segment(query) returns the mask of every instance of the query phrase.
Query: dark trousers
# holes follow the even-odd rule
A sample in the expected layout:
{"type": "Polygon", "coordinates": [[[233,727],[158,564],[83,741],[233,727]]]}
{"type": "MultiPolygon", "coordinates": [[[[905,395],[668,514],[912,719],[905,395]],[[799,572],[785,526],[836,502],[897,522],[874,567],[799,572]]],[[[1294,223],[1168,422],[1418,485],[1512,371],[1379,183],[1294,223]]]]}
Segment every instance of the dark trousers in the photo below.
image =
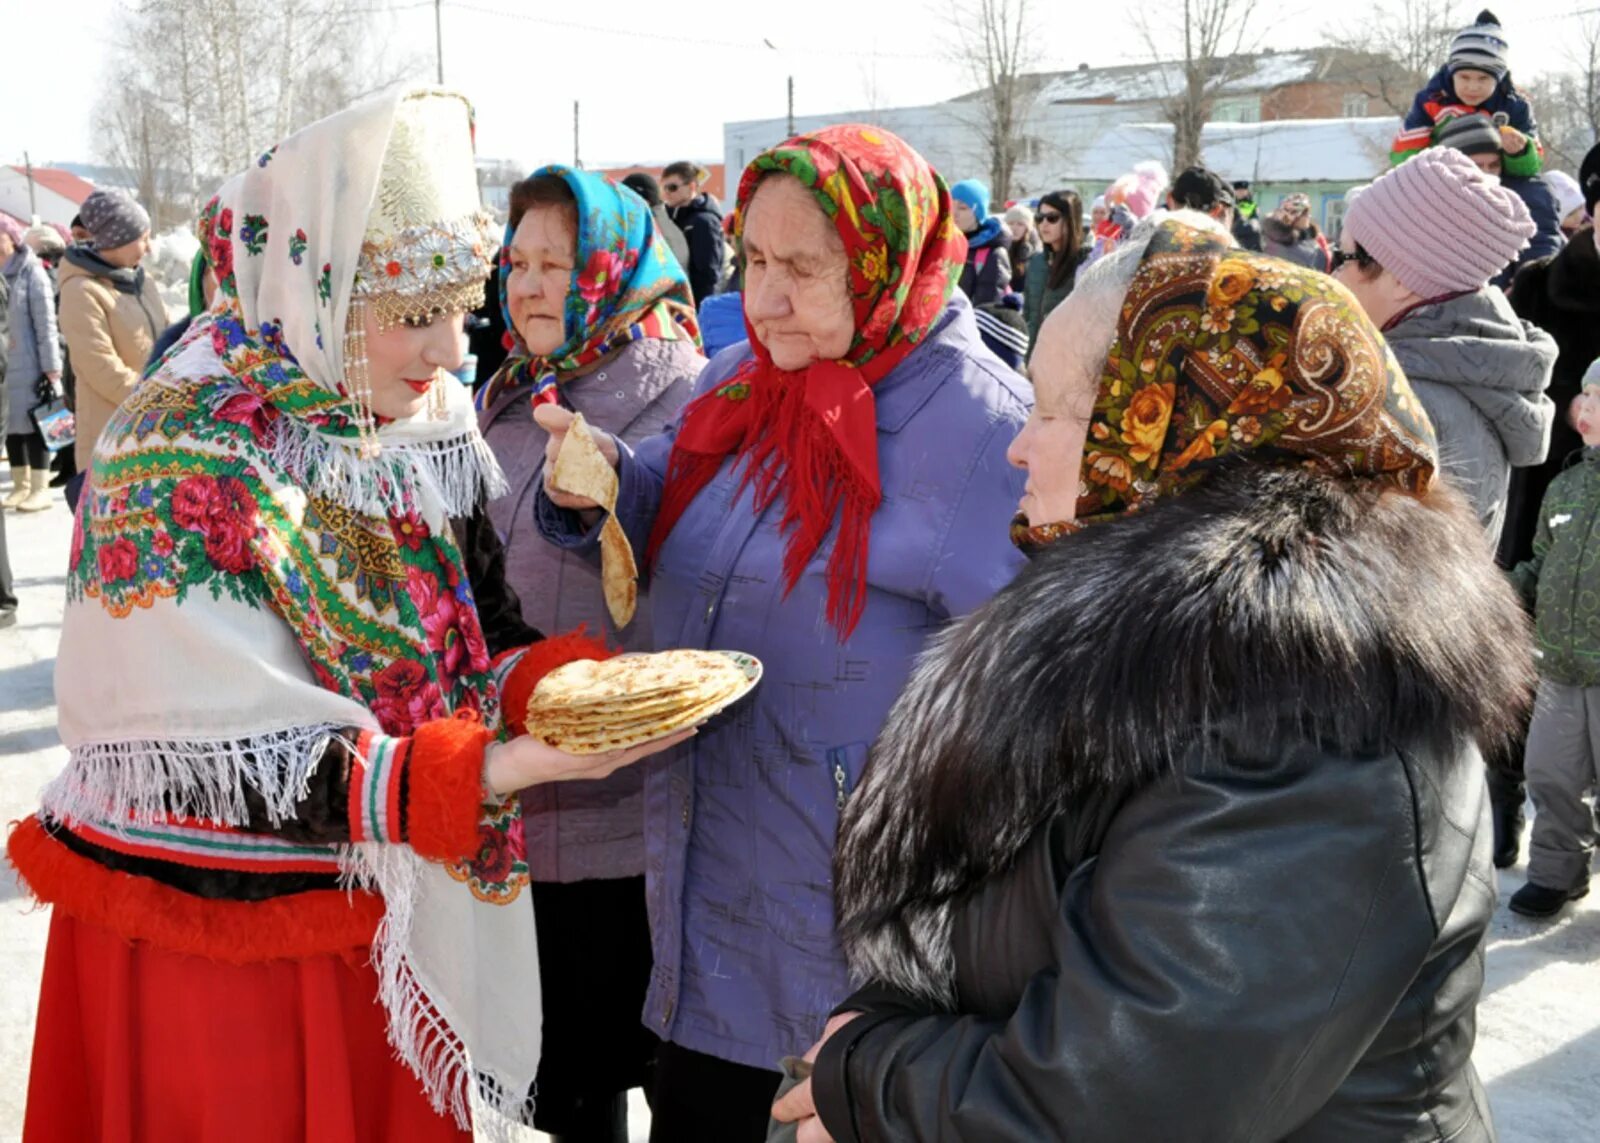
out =
{"type": "Polygon", "coordinates": [[[771,1106],[782,1078],[781,1073],[733,1063],[665,1042],[658,1047],[650,1100],[652,1116],[650,1143],[763,1143],[768,1133],[771,1106]]]}
{"type": "Polygon", "coordinates": [[[46,470],[49,460],[49,454],[43,440],[37,432],[22,434],[8,434],[6,438],[6,448],[8,463],[13,467],[46,470]]]}
{"type": "Polygon", "coordinates": [[[11,570],[9,563],[6,541],[5,512],[0,508],[0,611],[10,611],[15,609],[17,605],[11,570]]]}
{"type": "Polygon", "coordinates": [[[552,1135],[558,1143],[627,1143],[626,1094],[630,1088],[647,1086],[657,1040],[640,1020],[651,969],[651,947],[643,876],[562,884],[534,882],[531,888],[536,920],[544,1011],[542,1056],[537,1081],[534,1126],[552,1135]]]}
{"type": "Polygon", "coordinates": [[[79,471],[69,479],[65,487],[65,498],[70,511],[76,513],[79,499],[86,480],[86,473],[79,471]]]}

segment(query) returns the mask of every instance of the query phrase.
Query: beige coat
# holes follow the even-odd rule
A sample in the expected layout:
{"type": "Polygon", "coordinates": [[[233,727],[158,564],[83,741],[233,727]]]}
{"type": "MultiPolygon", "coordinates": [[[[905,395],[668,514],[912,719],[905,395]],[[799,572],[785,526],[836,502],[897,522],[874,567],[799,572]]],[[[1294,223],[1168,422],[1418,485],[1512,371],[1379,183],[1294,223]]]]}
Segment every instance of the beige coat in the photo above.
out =
{"type": "Polygon", "coordinates": [[[168,322],[155,281],[146,274],[139,295],[120,291],[113,282],[75,263],[69,255],[59,266],[59,322],[76,378],[77,463],[81,471],[88,471],[95,443],[111,415],[137,384],[156,338],[168,322]]]}

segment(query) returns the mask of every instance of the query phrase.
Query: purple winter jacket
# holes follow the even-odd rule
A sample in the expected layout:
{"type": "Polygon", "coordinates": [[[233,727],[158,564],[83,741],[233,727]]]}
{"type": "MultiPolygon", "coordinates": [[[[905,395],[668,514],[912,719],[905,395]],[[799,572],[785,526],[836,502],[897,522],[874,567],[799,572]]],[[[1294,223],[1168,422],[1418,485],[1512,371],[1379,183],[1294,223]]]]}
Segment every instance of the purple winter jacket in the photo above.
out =
{"type": "MultiPolygon", "coordinates": [[[[740,464],[730,459],[687,509],[660,552],[650,583],[656,648],[737,648],[761,658],[766,674],[752,695],[709,724],[689,744],[645,762],[647,892],[655,962],[643,1022],[657,1035],[690,1049],[750,1066],[776,1069],[781,1056],[802,1054],[821,1032],[829,1009],[850,991],[835,932],[830,867],[839,811],[862,773],[868,750],[929,637],[1007,584],[1022,563],[1007,534],[1025,479],[1003,455],[1032,408],[1032,388],[982,345],[968,300],[956,295],[931,336],[875,387],[882,503],[871,521],[867,603],[860,624],[843,645],[825,619],[830,536],[786,599],[781,582],[781,502],[757,514],[740,464]]],[[[642,561],[677,425],[622,452],[618,515],[642,561]]],[[[584,533],[577,515],[555,508],[540,489],[536,509],[541,532],[567,548],[593,550],[599,528],[584,533]]],[[[714,357],[695,387],[698,395],[726,379],[750,354],[745,342],[714,357]]]]}
{"type": "MultiPolygon", "coordinates": [[[[615,631],[604,604],[597,567],[580,556],[552,547],[541,538],[531,519],[532,495],[542,484],[547,433],[532,420],[528,386],[502,394],[480,415],[480,427],[506,474],[509,493],[489,503],[489,516],[506,549],[506,578],[520,598],[525,621],[548,635],[587,625],[589,632],[631,650],[649,649],[651,627],[648,594],[641,591],[636,617],[624,632],[615,631]]],[[[644,871],[643,772],[625,767],[602,781],[546,783],[523,791],[524,827],[530,874],[535,881],[556,882],[637,877],[644,871]]],[[[691,341],[636,341],[589,373],[561,384],[562,401],[597,427],[633,444],[657,433],[678,416],[705,361],[691,341]]]]}

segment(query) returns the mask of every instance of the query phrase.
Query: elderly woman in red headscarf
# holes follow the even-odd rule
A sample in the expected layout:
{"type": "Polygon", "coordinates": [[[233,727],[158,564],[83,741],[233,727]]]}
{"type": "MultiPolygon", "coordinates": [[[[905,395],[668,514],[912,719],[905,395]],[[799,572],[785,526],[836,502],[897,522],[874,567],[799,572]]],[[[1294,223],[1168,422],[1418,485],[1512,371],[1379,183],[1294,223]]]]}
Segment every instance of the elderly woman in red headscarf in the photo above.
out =
{"type": "Polygon", "coordinates": [[[1469,506],[1437,476],[1434,431],[1378,333],[1346,290],[1325,276],[1235,248],[1226,232],[1197,214],[1147,224],[1087,274],[1046,323],[1033,361],[1039,402],[1011,457],[1029,476],[1014,535],[1033,562],[989,604],[939,637],[895,707],[842,821],[834,875],[841,935],[860,991],[839,1007],[808,1080],[777,1105],[804,1143],[826,1140],[1493,1140],[1488,1104],[1470,1061],[1493,884],[1480,744],[1502,736],[1528,697],[1531,656],[1526,630],[1469,506]]]}
{"type": "MultiPolygon", "coordinates": [[[[813,1042],[848,978],[834,928],[829,866],[838,816],[861,776],[867,749],[930,635],[991,597],[1021,566],[1004,526],[1022,483],[1003,455],[1030,408],[1032,391],[983,347],[969,303],[954,287],[966,254],[944,183],[910,147],[882,130],[849,125],[795,138],[758,157],[746,171],[737,201],[748,340],[722,351],[705,370],[682,417],[663,434],[632,446],[601,440],[620,471],[617,517],[649,569],[655,646],[740,649],[762,659],[766,675],[752,698],[645,775],[645,833],[654,965],[644,1022],[662,1038],[652,1106],[656,1139],[761,1139],[784,1058],[813,1042]]],[[[545,535],[575,548],[594,544],[594,505],[565,497],[546,486],[537,509],[545,535]]],[[[535,414],[558,444],[570,415],[544,407],[535,414]]]]}

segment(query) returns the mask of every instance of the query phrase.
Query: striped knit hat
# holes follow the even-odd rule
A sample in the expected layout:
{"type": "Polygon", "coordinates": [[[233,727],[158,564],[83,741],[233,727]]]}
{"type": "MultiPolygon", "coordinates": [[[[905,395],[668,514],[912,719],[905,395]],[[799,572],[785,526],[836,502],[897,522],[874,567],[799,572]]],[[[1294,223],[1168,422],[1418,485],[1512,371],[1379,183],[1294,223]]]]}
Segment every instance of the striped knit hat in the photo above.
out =
{"type": "Polygon", "coordinates": [[[1480,289],[1525,248],[1536,229],[1520,197],[1480,171],[1466,155],[1451,149],[1433,147],[1378,178],[1347,206],[1344,227],[1352,238],[1408,289],[1425,300],[1480,289]]]}
{"type": "Polygon", "coordinates": [[[1478,16],[1473,25],[1460,31],[1452,40],[1447,65],[1450,74],[1463,69],[1478,70],[1494,76],[1497,80],[1505,78],[1509,70],[1509,47],[1497,17],[1486,8],[1478,16]]]}
{"type": "Polygon", "coordinates": [[[1434,145],[1448,147],[1468,155],[1502,153],[1503,147],[1500,132],[1488,116],[1476,113],[1447,118],[1434,129],[1432,139],[1434,145]]]}

